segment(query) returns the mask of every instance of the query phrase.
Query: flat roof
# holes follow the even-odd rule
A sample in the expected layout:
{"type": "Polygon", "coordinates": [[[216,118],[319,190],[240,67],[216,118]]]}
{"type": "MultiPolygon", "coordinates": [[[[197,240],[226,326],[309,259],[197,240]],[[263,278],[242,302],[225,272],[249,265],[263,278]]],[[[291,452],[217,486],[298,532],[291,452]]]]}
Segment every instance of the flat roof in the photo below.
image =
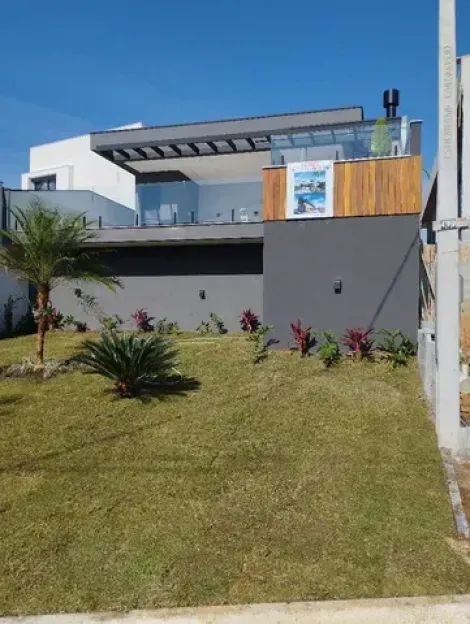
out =
{"type": "Polygon", "coordinates": [[[134,173],[133,163],[149,160],[160,160],[245,152],[268,151],[271,146],[271,135],[297,132],[315,127],[363,121],[363,108],[358,106],[330,109],[254,117],[163,126],[150,126],[141,128],[114,130],[91,133],[90,138],[90,146],[92,150],[118,165],[134,173]]]}

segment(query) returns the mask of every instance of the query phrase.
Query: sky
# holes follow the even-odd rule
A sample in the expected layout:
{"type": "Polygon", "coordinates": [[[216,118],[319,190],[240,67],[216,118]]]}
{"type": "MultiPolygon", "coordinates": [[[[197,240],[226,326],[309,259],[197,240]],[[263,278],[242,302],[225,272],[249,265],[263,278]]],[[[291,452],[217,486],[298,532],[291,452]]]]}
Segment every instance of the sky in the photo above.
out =
{"type": "MultiPolygon", "coordinates": [[[[233,3],[222,0],[82,0],[76,3],[53,0],[6,0],[2,4],[2,33],[0,39],[0,180],[12,188],[20,187],[20,173],[28,171],[30,146],[139,121],[149,126],[357,105],[363,105],[366,119],[382,115],[382,90],[389,88],[401,89],[400,113],[423,121],[423,150],[426,168],[431,167],[436,147],[437,121],[437,24],[438,0],[396,0],[392,3],[378,0],[330,0],[324,3],[317,0],[239,0],[233,3]]],[[[470,53],[470,0],[458,0],[458,55],[470,53]]]]}

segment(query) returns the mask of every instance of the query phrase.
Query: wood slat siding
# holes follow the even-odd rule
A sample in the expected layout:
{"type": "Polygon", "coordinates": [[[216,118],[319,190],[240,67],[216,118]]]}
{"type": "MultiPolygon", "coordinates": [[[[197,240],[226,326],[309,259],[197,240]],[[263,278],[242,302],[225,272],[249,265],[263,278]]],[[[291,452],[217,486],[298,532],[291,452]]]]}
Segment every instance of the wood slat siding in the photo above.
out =
{"type": "Polygon", "coordinates": [[[285,220],[286,216],[286,167],[280,167],[278,168],[269,168],[263,170],[263,220],[285,220]]]}
{"type": "MultiPolygon", "coordinates": [[[[421,213],[421,193],[422,165],[420,156],[344,162],[334,164],[334,217],[348,217],[421,213]]],[[[286,167],[264,169],[264,220],[285,220],[286,184],[286,167]]]]}

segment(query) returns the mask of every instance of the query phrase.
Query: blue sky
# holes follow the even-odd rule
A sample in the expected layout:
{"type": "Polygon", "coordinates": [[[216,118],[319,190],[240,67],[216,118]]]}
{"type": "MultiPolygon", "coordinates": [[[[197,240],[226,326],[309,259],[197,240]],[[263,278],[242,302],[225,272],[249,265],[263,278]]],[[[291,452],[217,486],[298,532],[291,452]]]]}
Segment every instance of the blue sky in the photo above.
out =
{"type": "MultiPolygon", "coordinates": [[[[367,118],[381,115],[381,92],[390,86],[402,90],[401,113],[424,120],[424,150],[426,167],[432,163],[436,140],[437,40],[437,0],[395,0],[393,4],[372,0],[356,2],[349,0],[299,0],[294,4],[277,0],[240,0],[228,3],[221,0],[132,0],[84,0],[80,2],[16,0],[2,4],[2,34],[0,38],[0,179],[12,187],[20,185],[19,173],[27,171],[29,146],[137,121],[155,125],[363,104],[367,118]]],[[[470,0],[458,0],[458,54],[470,53],[470,14],[470,0]]]]}

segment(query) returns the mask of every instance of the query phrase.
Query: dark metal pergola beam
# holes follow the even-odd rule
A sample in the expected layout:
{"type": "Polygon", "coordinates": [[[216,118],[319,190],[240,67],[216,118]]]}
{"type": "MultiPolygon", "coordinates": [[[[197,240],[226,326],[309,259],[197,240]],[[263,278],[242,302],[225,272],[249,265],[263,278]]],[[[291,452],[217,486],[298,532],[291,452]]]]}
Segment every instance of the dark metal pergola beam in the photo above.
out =
{"type": "Polygon", "coordinates": [[[131,155],[125,150],[121,149],[117,149],[116,152],[118,154],[124,158],[124,160],[132,160],[131,155]]]}
{"type": "Polygon", "coordinates": [[[200,153],[200,150],[198,146],[194,143],[188,143],[188,147],[197,155],[201,154],[200,153]]]}
{"type": "Polygon", "coordinates": [[[148,155],[143,149],[139,148],[134,148],[134,151],[143,158],[146,159],[148,159],[148,155]]]}
{"type": "Polygon", "coordinates": [[[147,146],[149,147],[157,154],[161,157],[159,158],[164,158],[165,156],[165,155],[164,151],[157,146],[147,146]]]}
{"type": "Polygon", "coordinates": [[[173,153],[174,152],[180,157],[182,156],[182,152],[180,148],[176,145],[172,144],[168,146],[172,149],[173,153]]]}
{"type": "Polygon", "coordinates": [[[219,153],[219,150],[215,143],[212,141],[206,141],[207,144],[211,149],[214,153],[219,153]]]}

